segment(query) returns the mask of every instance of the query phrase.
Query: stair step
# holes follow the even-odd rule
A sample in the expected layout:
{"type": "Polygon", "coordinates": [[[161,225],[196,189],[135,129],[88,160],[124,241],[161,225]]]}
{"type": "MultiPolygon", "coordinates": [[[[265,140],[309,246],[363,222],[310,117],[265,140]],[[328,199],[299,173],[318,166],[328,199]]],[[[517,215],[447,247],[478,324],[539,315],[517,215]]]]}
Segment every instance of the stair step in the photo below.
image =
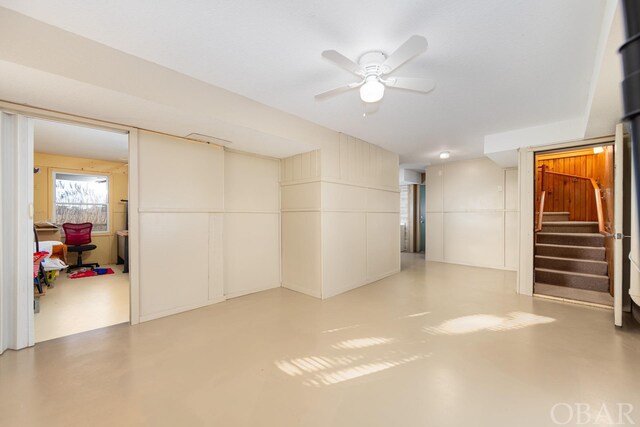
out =
{"type": "Polygon", "coordinates": [[[607,262],[603,261],[588,260],[582,259],[568,258],[551,256],[535,255],[535,267],[539,268],[572,272],[584,273],[598,275],[607,275],[608,271],[608,266],[607,262]]]}
{"type": "Polygon", "coordinates": [[[602,275],[598,275],[583,273],[569,272],[551,269],[535,268],[535,282],[556,285],[565,286],[574,288],[606,292],[609,290],[609,277],[602,275]]]}
{"type": "Polygon", "coordinates": [[[570,212],[544,212],[543,215],[543,222],[568,221],[569,221],[570,216],[570,212]]]}
{"type": "Polygon", "coordinates": [[[542,226],[542,232],[567,233],[598,233],[599,229],[598,222],[576,221],[555,221],[545,222],[543,219],[542,226]]]}
{"type": "Polygon", "coordinates": [[[539,243],[535,245],[535,251],[536,255],[578,259],[586,259],[598,261],[605,261],[605,247],[594,247],[570,245],[544,244],[539,243]]]}
{"type": "Polygon", "coordinates": [[[594,291],[547,284],[541,283],[534,283],[534,294],[541,295],[551,296],[568,299],[589,302],[613,307],[613,297],[607,292],[594,291]]]}
{"type": "Polygon", "coordinates": [[[604,236],[598,233],[563,233],[541,232],[537,232],[537,243],[567,245],[577,246],[600,247],[604,247],[604,236]]]}

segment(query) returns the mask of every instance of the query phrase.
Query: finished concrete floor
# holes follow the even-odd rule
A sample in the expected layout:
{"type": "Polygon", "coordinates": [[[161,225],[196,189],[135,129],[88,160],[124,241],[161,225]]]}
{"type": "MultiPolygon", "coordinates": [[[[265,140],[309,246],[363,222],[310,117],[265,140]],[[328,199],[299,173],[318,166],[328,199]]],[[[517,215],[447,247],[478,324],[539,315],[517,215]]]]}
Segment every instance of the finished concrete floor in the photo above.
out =
{"type": "Polygon", "coordinates": [[[619,330],[613,326],[613,311],[515,295],[515,273],[427,262],[414,256],[404,255],[402,273],[324,301],[280,288],[230,300],[216,305],[134,326],[119,325],[37,344],[34,348],[0,355],[0,426],[257,426],[379,427],[398,426],[555,426],[550,413],[555,404],[557,421],[566,421],[570,405],[588,405],[588,413],[594,416],[605,405],[612,414],[618,403],[634,405],[630,417],[640,425],[640,331],[633,323],[619,330]]]}

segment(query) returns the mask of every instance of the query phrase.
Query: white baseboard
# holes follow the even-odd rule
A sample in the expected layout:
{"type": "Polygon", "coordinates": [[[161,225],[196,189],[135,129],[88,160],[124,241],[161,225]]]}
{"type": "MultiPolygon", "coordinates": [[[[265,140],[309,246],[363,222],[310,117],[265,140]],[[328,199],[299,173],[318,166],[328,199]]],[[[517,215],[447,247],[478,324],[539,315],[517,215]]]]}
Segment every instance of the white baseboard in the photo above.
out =
{"type": "Polygon", "coordinates": [[[295,285],[287,284],[283,283],[282,286],[284,288],[297,292],[313,297],[321,299],[323,297],[319,294],[313,293],[313,292],[295,285]]]}
{"type": "Polygon", "coordinates": [[[463,266],[480,268],[493,269],[505,271],[509,271],[518,272],[517,268],[512,268],[510,267],[500,266],[480,265],[460,262],[456,262],[440,260],[428,260],[427,258],[426,262],[434,262],[455,265],[459,265],[463,266]]]}
{"type": "Polygon", "coordinates": [[[391,276],[400,272],[402,270],[399,268],[392,271],[381,275],[375,278],[369,279],[365,282],[353,285],[338,292],[333,294],[327,295],[323,294],[322,299],[326,299],[331,298],[361,287],[374,283],[387,277],[391,276]]]}
{"type": "Polygon", "coordinates": [[[196,304],[179,307],[155,313],[140,316],[140,323],[161,318],[189,311],[196,309],[201,308],[221,302],[226,301],[227,297],[223,296],[221,297],[217,297],[204,303],[200,303],[196,304]]]}
{"type": "Polygon", "coordinates": [[[273,289],[281,287],[280,286],[280,284],[275,284],[277,285],[263,287],[254,289],[237,292],[229,293],[225,295],[226,299],[230,299],[240,297],[251,294],[264,291],[273,289]]]}

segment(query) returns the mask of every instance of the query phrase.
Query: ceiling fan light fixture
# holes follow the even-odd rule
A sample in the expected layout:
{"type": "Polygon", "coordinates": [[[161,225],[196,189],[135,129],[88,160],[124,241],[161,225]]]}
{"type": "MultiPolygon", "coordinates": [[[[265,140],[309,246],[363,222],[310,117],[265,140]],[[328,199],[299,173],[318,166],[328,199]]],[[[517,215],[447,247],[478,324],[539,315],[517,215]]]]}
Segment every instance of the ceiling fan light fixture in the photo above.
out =
{"type": "Polygon", "coordinates": [[[379,101],[383,98],[385,86],[380,82],[376,76],[368,76],[365,82],[360,88],[360,96],[362,101],[368,103],[374,103],[379,101]]]}

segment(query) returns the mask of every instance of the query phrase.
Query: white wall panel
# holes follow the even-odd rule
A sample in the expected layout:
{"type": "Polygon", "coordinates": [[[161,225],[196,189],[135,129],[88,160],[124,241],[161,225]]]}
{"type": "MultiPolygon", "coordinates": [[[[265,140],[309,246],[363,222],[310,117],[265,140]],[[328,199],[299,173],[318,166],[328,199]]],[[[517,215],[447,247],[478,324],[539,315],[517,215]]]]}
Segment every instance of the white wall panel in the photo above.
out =
{"type": "Polygon", "coordinates": [[[225,295],[229,298],[280,286],[280,249],[279,238],[280,234],[279,213],[274,213],[225,213],[224,230],[224,261],[225,295]]]}
{"type": "Polygon", "coordinates": [[[426,186],[425,190],[426,194],[426,212],[442,212],[444,208],[443,201],[443,182],[444,172],[442,166],[435,166],[433,167],[429,167],[426,171],[426,180],[425,182],[426,186]]]}
{"type": "Polygon", "coordinates": [[[503,212],[458,212],[458,213],[444,213],[444,257],[447,262],[466,264],[488,267],[502,267],[504,262],[504,217],[503,212]]]}
{"type": "MultiPolygon", "coordinates": [[[[397,191],[390,191],[374,189],[367,189],[367,211],[372,212],[400,212],[400,193],[397,191]]],[[[398,223],[399,225],[399,218],[398,223]]]]}
{"type": "Polygon", "coordinates": [[[205,305],[209,299],[209,215],[205,213],[140,213],[140,289],[141,317],[142,321],[205,305]]]}
{"type": "Polygon", "coordinates": [[[281,209],[284,211],[307,210],[320,210],[321,204],[321,183],[319,181],[315,182],[301,184],[285,185],[281,186],[281,209]]]}
{"type": "Polygon", "coordinates": [[[209,215],[209,302],[217,302],[224,299],[224,265],[223,261],[224,241],[223,227],[224,223],[224,213],[213,213],[209,215]]]}
{"type": "Polygon", "coordinates": [[[488,159],[484,158],[467,161],[463,161],[446,164],[444,170],[443,192],[444,196],[444,212],[504,209],[504,170],[488,159]]]}
{"type": "Polygon", "coordinates": [[[224,180],[225,188],[225,212],[239,212],[266,211],[277,212],[279,208],[279,161],[255,156],[227,151],[225,153],[224,166],[225,176],[224,180]]]}
{"type": "Polygon", "coordinates": [[[519,206],[518,193],[518,169],[506,169],[505,172],[505,209],[510,210],[518,210],[519,206]]]}
{"type": "Polygon", "coordinates": [[[426,260],[509,269],[515,269],[517,261],[518,173],[516,169],[505,169],[486,158],[447,163],[428,168],[426,172],[426,241],[426,260]]]}
{"type": "Polygon", "coordinates": [[[426,214],[425,231],[425,237],[426,241],[425,250],[426,259],[429,261],[444,261],[444,224],[443,219],[445,215],[441,212],[429,212],[426,214]]]}
{"type": "Polygon", "coordinates": [[[139,208],[143,211],[190,211],[213,212],[223,210],[224,167],[224,153],[222,148],[211,145],[190,142],[182,139],[145,131],[139,131],[139,177],[140,199],[139,208]]]}
{"type": "Polygon", "coordinates": [[[307,178],[308,182],[301,184],[296,182],[295,177],[305,175],[304,160],[293,158],[283,160],[281,188],[282,230],[282,286],[317,296],[329,297],[368,283],[367,268],[367,256],[372,260],[372,268],[369,272],[369,278],[376,278],[400,269],[399,248],[399,222],[398,155],[344,134],[338,134],[335,143],[328,142],[320,152],[321,175],[319,179],[307,178]],[[367,237],[367,214],[378,211],[380,215],[371,218],[382,228],[370,238],[367,237]],[[322,231],[314,234],[314,229],[322,231]]]}
{"type": "Polygon", "coordinates": [[[322,297],[327,298],[365,284],[366,280],[367,237],[366,230],[366,212],[322,212],[322,237],[323,283],[322,297]]]}
{"type": "Polygon", "coordinates": [[[288,182],[312,179],[320,177],[321,169],[321,154],[320,150],[316,150],[289,157],[281,160],[282,165],[281,178],[281,182],[288,182]]]}
{"type": "Polygon", "coordinates": [[[394,188],[398,186],[399,158],[396,154],[356,138],[341,133],[339,137],[338,151],[331,154],[338,157],[334,159],[329,158],[325,161],[329,165],[339,164],[339,178],[345,182],[376,187],[394,188]]]}
{"type": "Polygon", "coordinates": [[[367,237],[366,241],[367,255],[367,281],[370,282],[400,271],[400,247],[399,224],[400,221],[398,213],[367,213],[366,226],[367,224],[367,237]]]}
{"type": "Polygon", "coordinates": [[[320,298],[322,296],[321,289],[322,284],[321,235],[321,229],[320,212],[282,212],[282,286],[320,298]]]}
{"type": "Polygon", "coordinates": [[[321,186],[322,196],[322,209],[326,211],[365,211],[367,202],[367,189],[363,187],[326,182],[323,182],[321,186]]]}
{"type": "Polygon", "coordinates": [[[340,179],[340,150],[339,137],[341,135],[337,134],[335,144],[327,144],[320,151],[321,176],[324,178],[336,179],[340,179]]]}
{"type": "Polygon", "coordinates": [[[505,267],[517,271],[519,259],[519,251],[518,238],[519,234],[518,219],[518,211],[509,211],[505,213],[505,267]]]}

